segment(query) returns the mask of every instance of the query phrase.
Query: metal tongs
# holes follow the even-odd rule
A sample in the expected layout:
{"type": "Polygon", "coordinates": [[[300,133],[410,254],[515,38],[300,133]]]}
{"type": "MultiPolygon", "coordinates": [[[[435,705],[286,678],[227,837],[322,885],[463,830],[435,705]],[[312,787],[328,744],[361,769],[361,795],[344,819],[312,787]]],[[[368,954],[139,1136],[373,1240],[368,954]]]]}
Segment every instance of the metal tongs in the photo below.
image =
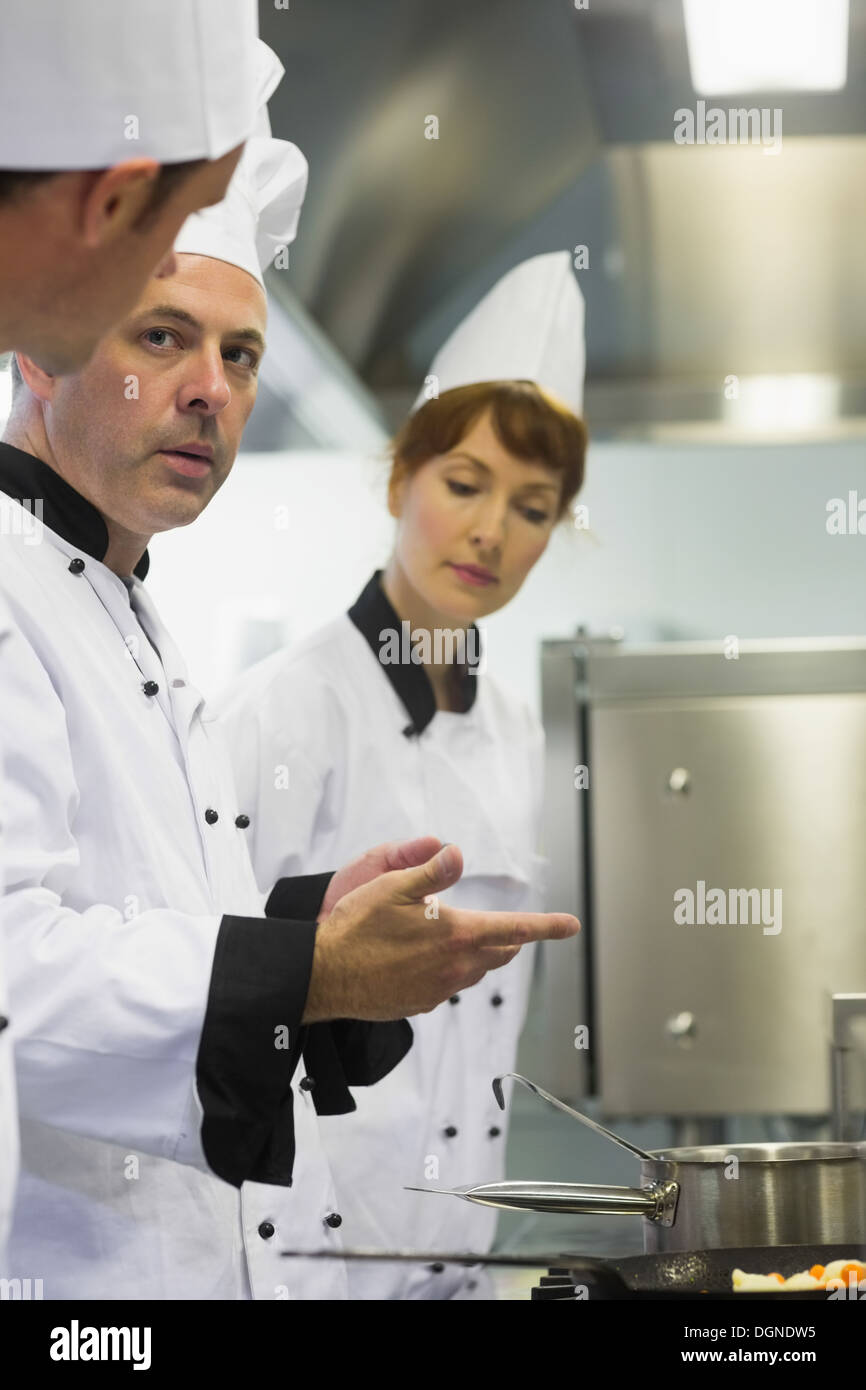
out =
{"type": "MultiPolygon", "coordinates": [[[[636,1213],[668,1222],[673,1214],[667,1210],[670,1199],[658,1188],[632,1189],[617,1187],[517,1180],[473,1185],[448,1189],[409,1186],[404,1190],[455,1197],[489,1207],[561,1214],[636,1213]]],[[[501,1255],[468,1252],[446,1253],[355,1249],[350,1250],[282,1251],[286,1257],[458,1264],[527,1267],[554,1267],[564,1263],[564,1255],[543,1253],[529,1256],[501,1255]]],[[[654,1161],[653,1156],[557,1098],[521,1074],[510,1072],[494,1078],[492,1086],[499,1109],[506,1109],[502,1082],[508,1079],[517,1081],[558,1109],[642,1160],[654,1161]]]]}

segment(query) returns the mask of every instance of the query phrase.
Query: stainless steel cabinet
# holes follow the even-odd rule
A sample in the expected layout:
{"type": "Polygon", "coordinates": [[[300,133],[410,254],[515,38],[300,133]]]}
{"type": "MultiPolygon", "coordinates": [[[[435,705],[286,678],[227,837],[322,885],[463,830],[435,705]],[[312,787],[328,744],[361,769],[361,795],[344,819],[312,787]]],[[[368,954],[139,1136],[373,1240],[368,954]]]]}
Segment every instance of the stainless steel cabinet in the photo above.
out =
{"type": "Polygon", "coordinates": [[[664,644],[638,649],[583,642],[546,644],[544,656],[544,716],[548,734],[547,831],[556,906],[575,906],[585,918],[587,930],[546,979],[547,1079],[563,1092],[598,1091],[608,1113],[693,1115],[819,1113],[829,1110],[828,1043],[832,992],[866,990],[866,643],[741,643],[737,659],[726,658],[722,644],[664,644]],[[591,1057],[567,1052],[570,1023],[590,1021],[591,1057]],[[587,766],[590,786],[576,789],[572,771],[587,766]]]}

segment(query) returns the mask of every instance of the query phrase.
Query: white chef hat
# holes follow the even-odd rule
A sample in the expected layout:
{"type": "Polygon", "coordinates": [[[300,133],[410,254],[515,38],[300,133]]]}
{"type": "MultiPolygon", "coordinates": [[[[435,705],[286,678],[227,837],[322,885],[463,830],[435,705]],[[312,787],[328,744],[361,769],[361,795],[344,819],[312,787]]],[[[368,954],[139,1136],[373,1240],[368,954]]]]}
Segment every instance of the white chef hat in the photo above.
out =
{"type": "Polygon", "coordinates": [[[255,0],[40,0],[20,0],[3,6],[0,42],[0,169],[37,171],[104,168],[140,155],[166,163],[218,158],[248,138],[255,120],[255,54],[258,24],[255,0]]]}
{"type": "Polygon", "coordinates": [[[558,251],[531,257],[506,273],[456,328],[436,354],[423,389],[412,408],[416,411],[431,397],[456,387],[487,381],[521,379],[532,380],[554,395],[578,416],[582,411],[585,368],[584,301],[575,276],[570,251],[558,251]]]}
{"type": "Polygon", "coordinates": [[[263,273],[281,247],[287,246],[295,237],[308,179],[308,162],[295,144],[271,137],[267,102],[284,74],[283,66],[271,49],[261,43],[257,98],[258,111],[253,134],[248,141],[222,202],[202,209],[187,218],[174,244],[174,251],[213,257],[234,264],[247,271],[263,285],[263,273]]]}

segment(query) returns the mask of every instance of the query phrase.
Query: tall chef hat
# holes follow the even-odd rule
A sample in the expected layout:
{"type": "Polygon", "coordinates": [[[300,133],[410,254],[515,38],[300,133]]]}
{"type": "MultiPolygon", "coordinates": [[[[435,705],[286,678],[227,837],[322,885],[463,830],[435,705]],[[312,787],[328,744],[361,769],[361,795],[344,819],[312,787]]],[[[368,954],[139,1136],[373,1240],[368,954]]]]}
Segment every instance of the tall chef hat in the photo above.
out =
{"type": "Polygon", "coordinates": [[[257,43],[256,0],[66,0],[20,0],[3,6],[0,46],[0,169],[38,171],[105,168],[140,155],[167,163],[218,158],[248,138],[255,120],[255,51],[257,43]]]}
{"type": "Polygon", "coordinates": [[[582,411],[585,368],[584,301],[575,276],[570,251],[559,251],[531,257],[506,273],[456,328],[434,358],[425,386],[412,408],[417,411],[430,397],[458,386],[494,380],[529,379],[549,391],[578,416],[582,411]]]}
{"type": "Polygon", "coordinates": [[[281,247],[287,246],[295,237],[308,179],[308,162],[295,144],[272,137],[267,102],[285,72],[278,58],[265,44],[260,44],[261,60],[258,71],[257,116],[254,130],[244,150],[222,202],[189,215],[175,241],[174,251],[213,257],[241,267],[263,285],[263,273],[281,247]]]}

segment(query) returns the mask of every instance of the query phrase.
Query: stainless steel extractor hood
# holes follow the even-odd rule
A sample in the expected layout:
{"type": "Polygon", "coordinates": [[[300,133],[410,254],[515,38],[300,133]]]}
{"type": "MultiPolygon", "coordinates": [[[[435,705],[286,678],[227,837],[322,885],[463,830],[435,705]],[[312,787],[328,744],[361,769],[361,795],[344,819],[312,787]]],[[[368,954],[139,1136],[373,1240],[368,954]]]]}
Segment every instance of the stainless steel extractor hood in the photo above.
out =
{"type": "Polygon", "coordinates": [[[583,9],[561,0],[442,0],[434,9],[418,0],[333,0],[327,10],[261,6],[262,35],[282,56],[288,75],[271,104],[274,131],[299,143],[311,161],[310,187],[287,283],[354,373],[375,393],[392,425],[408,405],[436,347],[461,316],[505,269],[525,256],[557,247],[587,247],[588,264],[577,272],[588,305],[587,413],[594,435],[705,438],[817,438],[866,430],[866,259],[862,252],[866,200],[866,0],[851,1],[848,80],[842,91],[719,97],[719,106],[781,108],[783,140],[777,154],[749,144],[681,145],[673,141],[676,110],[695,106],[680,0],[611,0],[583,9]],[[439,121],[438,140],[424,138],[430,115],[439,121]]]}

